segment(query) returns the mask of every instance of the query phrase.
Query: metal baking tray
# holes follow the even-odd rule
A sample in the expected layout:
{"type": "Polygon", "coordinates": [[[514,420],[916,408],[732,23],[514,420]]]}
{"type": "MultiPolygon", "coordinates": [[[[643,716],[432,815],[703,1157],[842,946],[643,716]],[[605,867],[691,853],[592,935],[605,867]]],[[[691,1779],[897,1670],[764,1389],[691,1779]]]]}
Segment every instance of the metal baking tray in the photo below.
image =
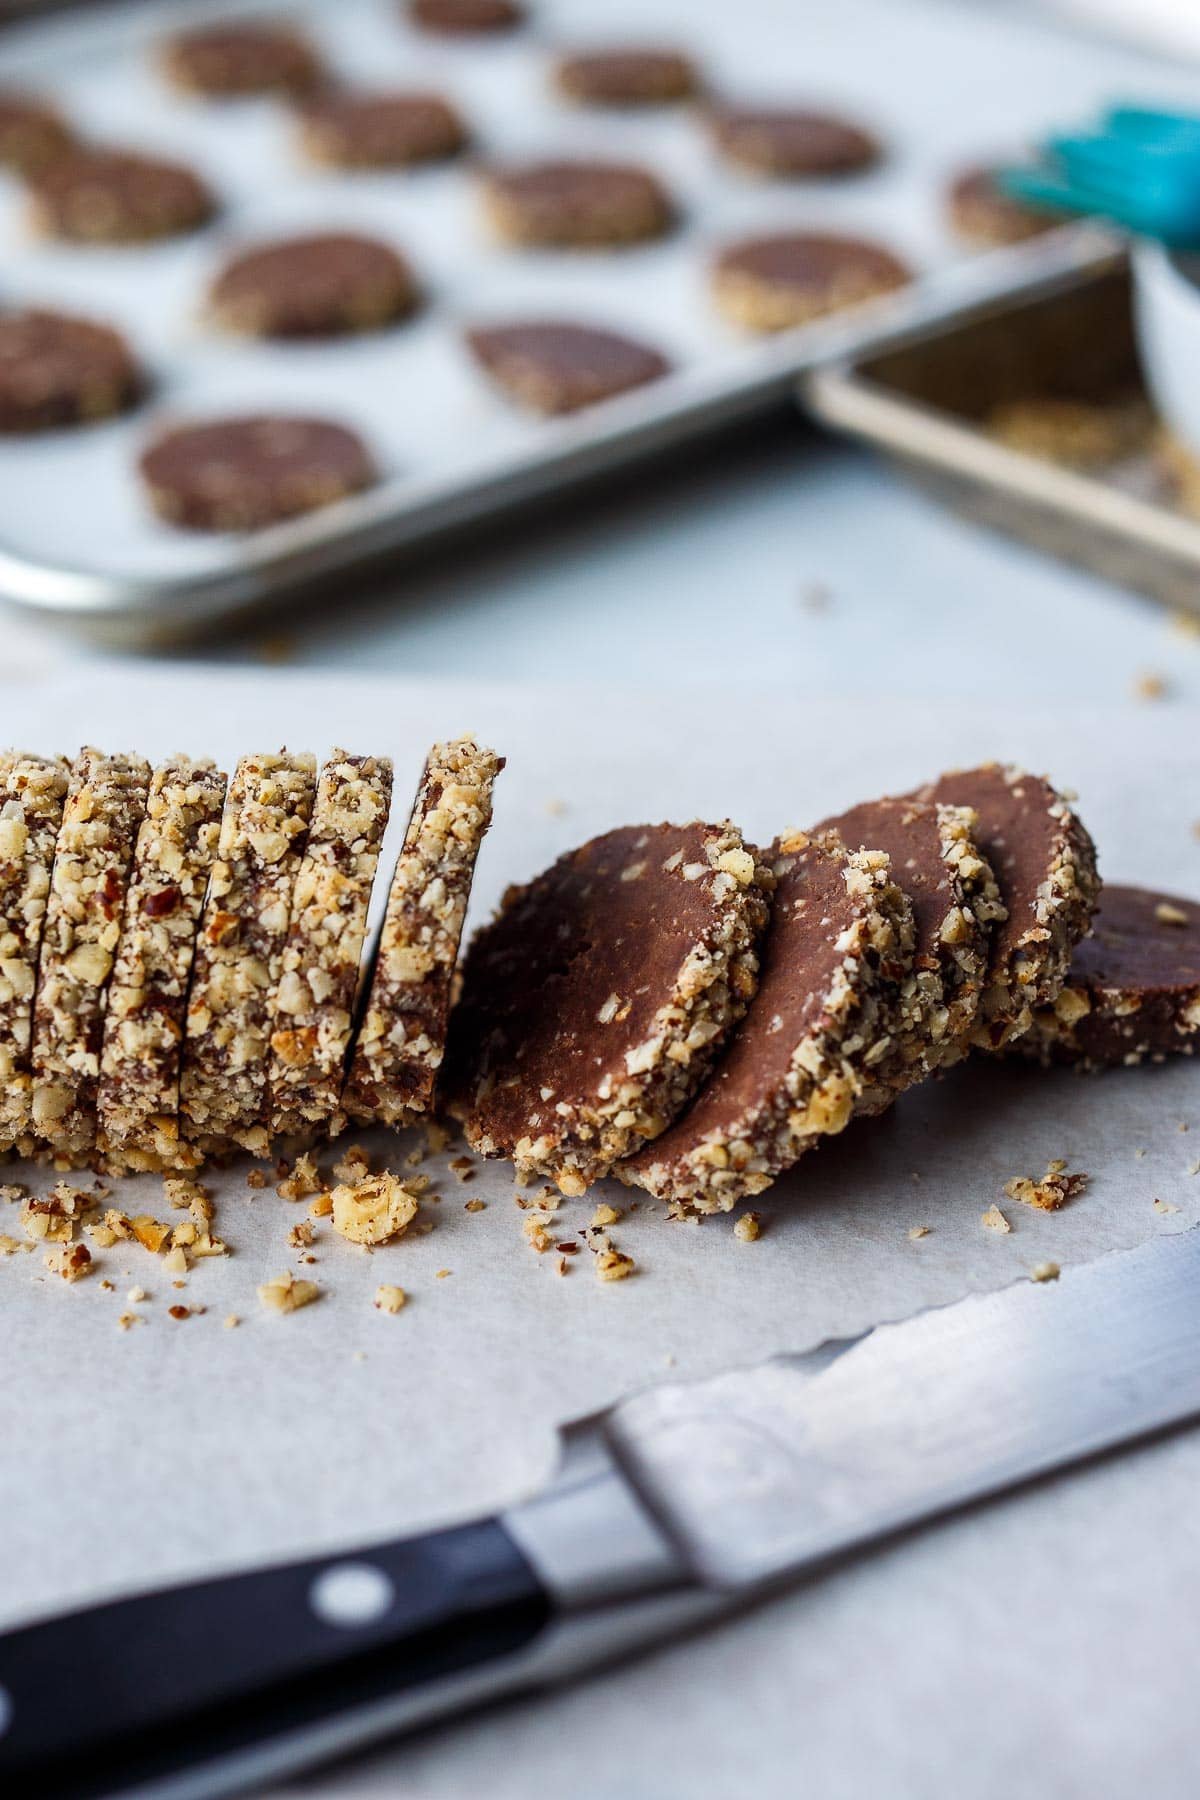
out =
{"type": "Polygon", "coordinates": [[[458,99],[483,155],[599,153],[643,160],[663,175],[682,203],[683,227],[663,244],[613,255],[528,254],[491,245],[479,226],[469,167],[453,164],[404,176],[314,172],[297,161],[285,108],[269,100],[212,106],[173,95],[151,65],[154,40],[192,18],[260,10],[259,0],[186,5],[158,3],[101,7],[16,28],[0,38],[0,79],[45,88],[91,136],[181,158],[200,169],[224,201],[220,219],[195,236],[135,250],[80,249],[31,239],[15,184],[0,178],[0,303],[56,305],[110,319],[127,332],[151,370],[151,403],[126,417],[80,430],[0,442],[0,598],[111,640],[145,644],[197,633],[242,610],[286,607],[294,594],[453,534],[784,402],[802,371],[869,342],[889,321],[920,322],[955,296],[984,294],[1088,253],[1070,230],[1013,250],[965,259],[945,230],[941,194],[956,169],[1112,92],[1124,64],[1117,52],[1081,42],[1066,59],[1053,25],[988,17],[942,0],[845,0],[819,11],[762,0],[700,8],[688,0],[534,0],[531,28],[496,43],[439,41],[408,30],[396,0],[276,0],[271,10],[300,20],[340,75],[371,85],[435,86],[458,99]],[[241,538],[180,533],[153,519],[136,485],[136,455],[156,417],[272,408],[322,413],[361,428],[385,473],[375,490],[287,525],[241,538]],[[691,108],[630,119],[567,107],[549,97],[545,71],[556,46],[651,37],[687,45],[719,88],[736,95],[807,97],[870,122],[889,149],[881,168],[852,180],[819,184],[750,182],[719,167],[691,108]],[[332,224],[384,236],[411,255],[429,300],[413,323],[356,340],[296,347],[237,342],[204,328],[198,304],[229,243],[332,224]],[[714,315],[705,278],[714,247],[744,232],[811,225],[864,233],[894,245],[922,277],[904,294],[765,342],[748,340],[714,315]],[[677,364],[665,381],[562,422],[526,418],[489,388],[461,350],[465,323],[530,313],[591,319],[657,342],[677,364]]]}
{"type": "Polygon", "coordinates": [[[884,448],[924,485],[963,514],[1177,609],[1200,616],[1200,520],[1181,509],[1161,453],[1161,437],[1142,383],[1134,329],[1130,271],[1126,250],[1116,241],[1069,268],[1034,270],[1004,293],[952,306],[883,334],[869,347],[834,360],[802,378],[802,400],[821,421],[884,448]],[[1001,439],[994,430],[997,408],[1049,399],[1080,403],[1101,418],[1143,414],[1135,444],[1113,445],[1113,455],[1081,470],[1001,439]]]}

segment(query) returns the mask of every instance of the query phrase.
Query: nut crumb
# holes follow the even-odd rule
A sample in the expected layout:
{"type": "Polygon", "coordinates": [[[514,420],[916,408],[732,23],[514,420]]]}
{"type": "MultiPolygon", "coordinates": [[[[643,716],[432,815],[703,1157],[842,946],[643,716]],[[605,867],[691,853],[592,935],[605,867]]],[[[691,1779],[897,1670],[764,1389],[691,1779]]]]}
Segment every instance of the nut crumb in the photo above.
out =
{"type": "Polygon", "coordinates": [[[1031,1279],[1036,1282],[1044,1282],[1056,1280],[1061,1272],[1060,1267],[1056,1262],[1047,1261],[1035,1265],[1030,1272],[1031,1279]]]}
{"type": "Polygon", "coordinates": [[[997,1232],[1006,1234],[1011,1232],[1011,1225],[997,1205],[993,1203],[981,1216],[981,1224],[986,1228],[997,1232]]]}
{"type": "Polygon", "coordinates": [[[909,1228],[907,1235],[910,1241],[916,1241],[930,1234],[931,1228],[926,1225],[915,1225],[909,1228]]]}
{"type": "Polygon", "coordinates": [[[1027,1177],[1016,1177],[1004,1184],[1004,1192],[1009,1198],[1046,1211],[1057,1210],[1086,1191],[1089,1176],[1084,1172],[1068,1173],[1066,1162],[1057,1158],[1048,1164],[1045,1174],[1039,1182],[1027,1177]]]}
{"type": "Polygon", "coordinates": [[[351,1242],[371,1246],[383,1244],[403,1234],[418,1212],[418,1198],[413,1180],[406,1181],[385,1171],[352,1184],[344,1184],[333,1189],[330,1197],[333,1224],[336,1231],[351,1242]]]}
{"type": "Polygon", "coordinates": [[[291,1248],[304,1249],[312,1245],[315,1236],[313,1224],[308,1221],[303,1221],[291,1227],[288,1236],[288,1243],[291,1248]]]}
{"type": "Polygon", "coordinates": [[[1160,1198],[1155,1198],[1153,1202],[1153,1207],[1156,1213],[1160,1215],[1166,1215],[1177,1214],[1180,1209],[1175,1205],[1165,1201],[1160,1198]]]}
{"type": "Polygon", "coordinates": [[[1189,922],[1187,912],[1167,902],[1158,902],[1155,907],[1155,917],[1158,923],[1186,928],[1189,922]]]}
{"type": "Polygon", "coordinates": [[[402,1287],[392,1284],[382,1284],[377,1288],[374,1298],[374,1308],[392,1316],[399,1312],[407,1302],[407,1294],[402,1287]]]}
{"type": "Polygon", "coordinates": [[[437,1271],[436,1278],[440,1280],[449,1277],[452,1272],[449,1268],[444,1268],[437,1271]]]}
{"type": "Polygon", "coordinates": [[[118,1327],[123,1331],[127,1331],[136,1324],[145,1323],[145,1316],[135,1312],[127,1311],[118,1316],[118,1327]]]}
{"type": "Polygon", "coordinates": [[[234,1313],[229,1313],[223,1320],[223,1328],[228,1330],[237,1328],[240,1324],[240,1316],[234,1313]]]}
{"type": "Polygon", "coordinates": [[[93,1265],[91,1254],[85,1245],[76,1243],[57,1246],[46,1253],[45,1264],[50,1271],[57,1274],[70,1284],[90,1274],[93,1265]]]}
{"type": "Polygon", "coordinates": [[[318,1284],[310,1280],[297,1279],[288,1272],[258,1287],[257,1291],[260,1302],[266,1310],[282,1313],[291,1313],[313,1302],[318,1298],[320,1291],[318,1284]]]}
{"type": "Polygon", "coordinates": [[[632,1257],[615,1249],[607,1249],[597,1254],[595,1266],[598,1279],[605,1282],[618,1281],[626,1278],[635,1272],[636,1264],[632,1257]]]}
{"type": "Polygon", "coordinates": [[[324,1184],[310,1154],[305,1153],[300,1155],[290,1173],[277,1184],[276,1191],[279,1196],[287,1200],[300,1201],[324,1190],[324,1184]]]}
{"type": "Polygon", "coordinates": [[[621,1211],[602,1201],[595,1209],[591,1222],[591,1226],[601,1228],[616,1223],[621,1219],[622,1215],[621,1211]]]}
{"type": "Polygon", "coordinates": [[[733,1228],[735,1237],[744,1242],[751,1242],[757,1240],[761,1234],[761,1217],[757,1212],[749,1211],[738,1218],[733,1228]]]}
{"type": "Polygon", "coordinates": [[[254,1168],[249,1171],[246,1177],[246,1186],[253,1190],[261,1190],[266,1188],[268,1182],[266,1173],[262,1169],[254,1168]]]}
{"type": "Polygon", "coordinates": [[[1156,701],[1165,697],[1168,691],[1168,685],[1164,677],[1154,672],[1144,672],[1136,678],[1133,689],[1134,697],[1143,701],[1156,701]]]}
{"type": "Polygon", "coordinates": [[[464,1210],[470,1213],[477,1213],[485,1210],[485,1202],[479,1198],[473,1198],[465,1203],[464,1210]]]}

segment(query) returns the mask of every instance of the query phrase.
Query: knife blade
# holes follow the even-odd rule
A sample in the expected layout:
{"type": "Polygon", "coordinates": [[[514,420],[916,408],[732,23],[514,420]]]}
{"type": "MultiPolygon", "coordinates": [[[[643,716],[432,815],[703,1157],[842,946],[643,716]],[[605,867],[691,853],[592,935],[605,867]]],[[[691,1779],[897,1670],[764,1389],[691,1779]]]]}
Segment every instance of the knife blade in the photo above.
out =
{"type": "Polygon", "coordinates": [[[0,1637],[0,1775],[7,1800],[137,1795],[140,1800],[198,1800],[239,1791],[481,1701],[559,1681],[710,1619],[859,1545],[1200,1415],[1200,1228],[1070,1270],[1047,1285],[1023,1283],[872,1330],[861,1337],[706,1379],[658,1386],[565,1428],[559,1470],[542,1491],[498,1516],[418,1537],[140,1595],[28,1625],[0,1637]]]}

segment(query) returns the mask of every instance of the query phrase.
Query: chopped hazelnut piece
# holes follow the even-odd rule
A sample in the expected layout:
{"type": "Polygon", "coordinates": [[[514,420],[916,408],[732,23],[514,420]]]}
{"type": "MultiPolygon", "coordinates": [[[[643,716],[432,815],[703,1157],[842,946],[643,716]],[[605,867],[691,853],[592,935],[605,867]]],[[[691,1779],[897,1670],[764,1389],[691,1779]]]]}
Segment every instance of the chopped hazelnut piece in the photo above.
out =
{"type": "Polygon", "coordinates": [[[485,1209],[485,1203],[482,1199],[474,1198],[465,1203],[464,1210],[473,1213],[478,1213],[485,1209]]]}
{"type": "Polygon", "coordinates": [[[260,1302],[266,1310],[281,1313],[291,1313],[313,1302],[318,1298],[320,1291],[318,1284],[310,1280],[298,1279],[287,1272],[258,1287],[257,1291],[260,1302]]]}
{"type": "Polygon", "coordinates": [[[382,1284],[377,1288],[374,1300],[375,1308],[391,1316],[397,1313],[406,1305],[407,1296],[403,1288],[393,1284],[382,1284]]]}
{"type": "Polygon", "coordinates": [[[931,1227],[924,1225],[915,1225],[909,1228],[907,1235],[911,1241],[916,1241],[930,1234],[931,1227]]]}
{"type": "Polygon", "coordinates": [[[592,1226],[601,1228],[618,1222],[622,1216],[620,1211],[609,1204],[602,1202],[595,1209],[591,1222],[592,1226]]]}
{"type": "Polygon", "coordinates": [[[1068,1173],[1066,1162],[1056,1158],[1048,1164],[1045,1174],[1039,1182],[1027,1177],[1016,1177],[1005,1183],[1004,1192],[1010,1199],[1020,1201],[1041,1210],[1056,1210],[1085,1191],[1089,1177],[1083,1172],[1068,1173]]]}
{"type": "Polygon", "coordinates": [[[69,1283],[73,1283],[90,1273],[93,1267],[91,1254],[84,1244],[64,1244],[50,1250],[44,1258],[46,1266],[52,1273],[56,1273],[69,1283]]]}
{"type": "Polygon", "coordinates": [[[1060,1267],[1056,1262],[1046,1261],[1036,1265],[1030,1270],[1031,1279],[1037,1282],[1045,1282],[1057,1279],[1061,1272],[1060,1267]]]}
{"type": "Polygon", "coordinates": [[[981,1216],[981,1224],[987,1229],[1006,1234],[1011,1233],[1011,1224],[994,1202],[981,1216]]]}
{"type": "Polygon", "coordinates": [[[597,1255],[595,1263],[597,1276],[601,1281],[609,1282],[623,1280],[635,1271],[636,1265],[633,1258],[615,1249],[608,1249],[597,1255]]]}
{"type": "Polygon", "coordinates": [[[338,1233],[352,1242],[373,1246],[385,1243],[402,1234],[417,1215],[418,1199],[411,1184],[385,1171],[352,1185],[342,1185],[334,1189],[331,1196],[333,1226],[338,1233]]]}
{"type": "Polygon", "coordinates": [[[744,1242],[751,1242],[757,1240],[761,1233],[761,1218],[757,1212],[751,1211],[744,1214],[737,1219],[733,1228],[735,1237],[744,1242]]]}
{"type": "Polygon", "coordinates": [[[246,1179],[246,1186],[253,1190],[263,1190],[267,1185],[267,1175],[262,1169],[254,1168],[248,1172],[246,1179]]]}
{"type": "Polygon", "coordinates": [[[306,1153],[298,1157],[290,1173],[277,1186],[276,1191],[282,1198],[293,1201],[299,1201],[323,1191],[325,1185],[311,1156],[306,1153]]]}

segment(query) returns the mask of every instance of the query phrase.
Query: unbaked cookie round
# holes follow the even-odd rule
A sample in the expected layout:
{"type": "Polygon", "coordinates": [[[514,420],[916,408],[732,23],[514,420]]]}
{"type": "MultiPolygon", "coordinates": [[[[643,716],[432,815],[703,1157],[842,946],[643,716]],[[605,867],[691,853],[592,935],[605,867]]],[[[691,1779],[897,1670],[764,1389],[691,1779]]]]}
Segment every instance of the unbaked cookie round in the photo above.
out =
{"type": "Polygon", "coordinates": [[[912,280],[910,269],[886,247],[864,240],[824,233],[790,233],[746,239],[729,247],[718,257],[713,276],[714,296],[719,309],[736,324],[757,332],[775,331],[795,326],[897,289],[912,280]]]}
{"type": "Polygon", "coordinates": [[[217,210],[213,195],[202,179],[185,165],[118,150],[77,147],[56,158],[29,178],[34,226],[51,236],[78,243],[114,244],[143,242],[191,232],[209,221],[217,210]]]}
{"type": "Polygon", "coordinates": [[[380,93],[330,92],[311,101],[303,108],[300,120],[301,143],[307,155],[318,163],[350,169],[395,168],[448,159],[460,153],[468,139],[462,118],[448,101],[436,94],[409,92],[380,93]]]}
{"type": "Polygon", "coordinates": [[[142,387],[138,367],[124,338],[117,331],[93,321],[49,311],[34,310],[0,316],[0,433],[22,433],[78,424],[116,414],[132,404],[142,387]]]}
{"type": "Polygon", "coordinates": [[[491,169],[485,176],[484,205],[491,224],[502,240],[529,247],[593,248],[624,245],[661,237],[673,221],[673,202],[653,173],[637,165],[584,160],[553,160],[491,169]]]}
{"type": "Polygon", "coordinates": [[[73,140],[70,128],[54,106],[37,96],[18,90],[0,90],[0,165],[27,174],[43,166],[69,148],[73,140]]]}
{"type": "Polygon", "coordinates": [[[1063,224],[1069,215],[1040,210],[1009,195],[1000,185],[992,168],[977,168],[961,173],[950,186],[946,201],[951,226],[960,237],[980,247],[1000,247],[1022,242],[1063,224]]]}
{"type": "Polygon", "coordinates": [[[520,404],[542,414],[566,414],[656,380],[669,371],[669,362],[655,349],[619,334],[564,321],[541,320],[478,328],[467,332],[467,342],[475,359],[504,391],[520,404]]]}
{"type": "Polygon", "coordinates": [[[717,107],[712,116],[711,128],[714,144],[723,158],[738,167],[759,175],[787,177],[827,177],[861,171],[878,162],[882,150],[876,137],[853,122],[834,115],[788,108],[728,106],[717,107]]]}
{"type": "Polygon", "coordinates": [[[217,99],[272,93],[301,94],[311,91],[322,77],[321,63],[315,48],[303,34],[284,25],[230,21],[182,32],[162,45],[160,60],[165,73],[180,90],[217,99]]]}
{"type": "Polygon", "coordinates": [[[525,10],[518,0],[404,0],[404,9],[412,22],[422,29],[434,33],[449,35],[487,34],[512,30],[524,22],[525,10]]]}
{"type": "Polygon", "coordinates": [[[256,245],[241,252],[220,271],[209,292],[209,311],[217,323],[226,330],[267,338],[320,338],[376,329],[412,313],[419,297],[413,274],[404,259],[386,243],[349,234],[325,234],[256,245]]]}
{"type": "Polygon", "coordinates": [[[152,504],[162,518],[182,528],[206,531],[243,531],[266,526],[326,505],[370,485],[376,477],[372,459],[362,440],[349,428],[323,420],[291,416],[225,418],[174,427],[161,434],[143,453],[140,467],[152,504]]]}
{"type": "Polygon", "coordinates": [[[577,104],[607,107],[640,107],[674,103],[694,97],[701,87],[697,67],[685,53],[671,49],[630,47],[576,52],[562,57],[554,68],[553,83],[561,95],[577,104]]]}

